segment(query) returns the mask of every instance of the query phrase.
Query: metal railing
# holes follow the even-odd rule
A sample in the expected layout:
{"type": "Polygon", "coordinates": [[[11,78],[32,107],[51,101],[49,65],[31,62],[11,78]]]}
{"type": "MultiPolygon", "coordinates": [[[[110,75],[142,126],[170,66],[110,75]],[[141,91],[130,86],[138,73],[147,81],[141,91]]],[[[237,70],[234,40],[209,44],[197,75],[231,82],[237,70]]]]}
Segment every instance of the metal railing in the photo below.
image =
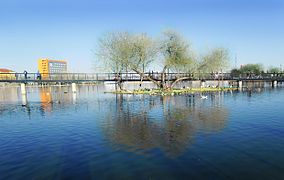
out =
{"type": "MultiPolygon", "coordinates": [[[[67,82],[78,81],[82,82],[86,81],[115,81],[119,80],[124,81],[141,81],[141,76],[136,73],[51,73],[47,74],[29,73],[0,73],[0,82],[20,82],[24,81],[25,82],[67,82]]],[[[242,74],[220,73],[165,73],[165,81],[173,81],[179,78],[185,77],[189,80],[268,80],[277,80],[284,81],[284,73],[264,73],[256,75],[257,74],[242,74]]],[[[147,80],[147,76],[157,81],[161,81],[162,77],[162,73],[152,72],[144,73],[143,81],[147,80]]]]}

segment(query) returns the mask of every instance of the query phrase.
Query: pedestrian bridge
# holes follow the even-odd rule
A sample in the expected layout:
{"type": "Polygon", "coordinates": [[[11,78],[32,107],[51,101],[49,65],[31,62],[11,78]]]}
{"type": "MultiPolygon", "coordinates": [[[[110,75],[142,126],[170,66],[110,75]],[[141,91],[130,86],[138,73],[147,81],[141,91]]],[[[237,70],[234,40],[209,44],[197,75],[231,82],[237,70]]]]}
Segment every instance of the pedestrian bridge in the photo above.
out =
{"type": "MultiPolygon", "coordinates": [[[[117,81],[122,81],[120,82],[129,81],[141,81],[141,76],[136,73],[87,73],[52,73],[48,74],[28,73],[0,73],[0,82],[13,83],[75,83],[94,82],[117,81]]],[[[165,81],[174,81],[180,78],[184,78],[188,81],[200,80],[205,81],[215,80],[238,81],[271,81],[284,82],[284,73],[264,73],[260,75],[248,74],[244,74],[234,75],[230,73],[194,73],[165,73],[165,81]]],[[[162,77],[162,73],[155,73],[145,73],[144,76],[143,81],[150,81],[146,78],[146,75],[157,81],[161,81],[162,77]]]]}

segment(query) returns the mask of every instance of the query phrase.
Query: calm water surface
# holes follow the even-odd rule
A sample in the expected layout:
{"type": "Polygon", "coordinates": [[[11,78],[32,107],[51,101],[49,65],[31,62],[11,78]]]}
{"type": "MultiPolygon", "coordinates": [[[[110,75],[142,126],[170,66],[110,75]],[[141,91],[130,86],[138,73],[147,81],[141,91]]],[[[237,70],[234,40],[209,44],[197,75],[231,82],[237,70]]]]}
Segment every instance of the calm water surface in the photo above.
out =
{"type": "Polygon", "coordinates": [[[211,179],[284,179],[284,88],[268,89],[257,89],[250,91],[207,94],[208,100],[201,100],[199,94],[161,97],[162,96],[124,95],[103,94],[107,87],[102,86],[79,86],[77,94],[72,94],[69,87],[28,88],[27,105],[22,107],[22,101],[26,98],[21,96],[19,88],[10,87],[0,88],[0,179],[211,179]]]}

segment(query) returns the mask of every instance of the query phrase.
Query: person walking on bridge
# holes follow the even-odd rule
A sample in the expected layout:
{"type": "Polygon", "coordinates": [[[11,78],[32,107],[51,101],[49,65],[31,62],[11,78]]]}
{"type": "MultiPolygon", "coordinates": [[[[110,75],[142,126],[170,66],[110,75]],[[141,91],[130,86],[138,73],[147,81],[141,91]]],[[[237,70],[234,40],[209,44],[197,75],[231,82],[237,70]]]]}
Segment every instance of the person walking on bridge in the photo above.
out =
{"type": "Polygon", "coordinates": [[[41,75],[39,71],[37,73],[37,80],[41,80],[41,75]]]}
{"type": "Polygon", "coordinates": [[[28,77],[27,78],[28,73],[25,69],[24,73],[24,77],[26,81],[28,77]]]}

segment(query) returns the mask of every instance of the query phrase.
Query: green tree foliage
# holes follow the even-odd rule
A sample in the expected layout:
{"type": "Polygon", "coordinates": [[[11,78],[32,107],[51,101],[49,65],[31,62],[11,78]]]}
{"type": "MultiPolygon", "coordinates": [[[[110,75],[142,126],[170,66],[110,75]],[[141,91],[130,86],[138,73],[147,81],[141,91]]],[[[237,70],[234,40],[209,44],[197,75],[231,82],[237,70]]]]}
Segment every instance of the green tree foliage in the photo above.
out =
{"type": "Polygon", "coordinates": [[[264,72],[264,69],[262,64],[247,64],[242,66],[241,65],[240,71],[242,74],[246,74],[248,73],[252,74],[259,75],[264,72]]]}
{"type": "Polygon", "coordinates": [[[238,69],[232,69],[231,72],[230,72],[232,77],[239,77],[241,75],[241,71],[238,69]]]}
{"type": "Polygon", "coordinates": [[[132,56],[131,51],[132,44],[132,39],[131,35],[127,32],[118,32],[116,33],[109,33],[105,35],[101,38],[99,40],[99,49],[96,54],[100,60],[104,61],[106,67],[110,69],[111,71],[115,73],[119,73],[125,70],[129,64],[130,60],[132,56]]]}
{"type": "Polygon", "coordinates": [[[223,48],[216,48],[218,49],[214,49],[202,58],[198,68],[199,71],[202,72],[206,73],[213,72],[220,72],[227,68],[229,64],[229,54],[227,50],[223,48]]]}
{"type": "MultiPolygon", "coordinates": [[[[193,65],[194,64],[194,60],[193,53],[191,55],[189,45],[180,34],[174,31],[167,31],[163,33],[163,39],[160,44],[160,51],[164,58],[164,61],[162,73],[162,80],[160,84],[161,89],[166,87],[165,75],[167,69],[169,71],[182,72],[187,72],[191,69],[189,67],[193,65]]],[[[171,89],[178,81],[185,79],[185,78],[181,77],[183,78],[177,78],[170,86],[171,89]]]]}
{"type": "Polygon", "coordinates": [[[133,38],[131,34],[127,32],[117,32],[113,33],[109,33],[104,36],[100,39],[99,40],[99,49],[96,54],[97,54],[98,58],[104,62],[105,66],[111,70],[113,72],[117,74],[116,77],[120,89],[122,89],[122,86],[120,74],[122,72],[128,71],[129,64],[131,63],[131,59],[133,56],[132,52],[133,44],[133,38]]]}
{"type": "MultiPolygon", "coordinates": [[[[155,41],[144,33],[140,34],[133,34],[126,32],[120,32],[108,33],[99,40],[99,48],[97,52],[98,59],[102,60],[106,66],[108,68],[119,76],[119,73],[132,71],[138,73],[141,78],[141,82],[144,78],[150,80],[162,89],[169,88],[166,84],[166,71],[192,73],[198,69],[204,71],[216,72],[227,66],[229,59],[227,50],[221,48],[215,49],[203,58],[201,62],[196,59],[194,54],[189,45],[180,34],[174,31],[167,31],[163,33],[162,41],[155,41]],[[155,57],[162,57],[163,61],[161,64],[162,69],[161,76],[162,76],[160,80],[155,79],[149,74],[144,73],[151,63],[153,63],[157,58],[155,57]]],[[[175,81],[168,86],[171,88],[179,81],[191,78],[189,77],[177,77],[175,81]]]]}
{"type": "Polygon", "coordinates": [[[191,54],[189,45],[184,39],[181,35],[174,31],[167,31],[163,33],[163,39],[161,42],[160,46],[161,52],[164,57],[164,69],[170,69],[174,71],[186,71],[188,67],[194,63],[194,60],[193,53],[191,54]]]}
{"type": "Polygon", "coordinates": [[[282,70],[278,67],[274,67],[272,66],[268,68],[267,72],[270,73],[280,73],[281,71],[282,70]]]}
{"type": "Polygon", "coordinates": [[[157,46],[154,40],[153,40],[144,33],[142,34],[133,35],[132,40],[132,47],[130,47],[132,56],[129,64],[130,69],[144,73],[146,68],[153,62],[156,56],[158,51],[157,46]]]}

